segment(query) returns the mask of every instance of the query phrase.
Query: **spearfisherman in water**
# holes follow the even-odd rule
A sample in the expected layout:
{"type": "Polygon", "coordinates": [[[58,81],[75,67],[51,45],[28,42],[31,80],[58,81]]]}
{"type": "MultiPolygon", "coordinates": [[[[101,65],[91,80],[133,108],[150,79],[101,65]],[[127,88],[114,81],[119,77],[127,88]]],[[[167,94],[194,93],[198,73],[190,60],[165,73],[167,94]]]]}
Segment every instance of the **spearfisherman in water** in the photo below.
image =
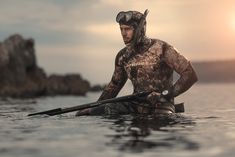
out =
{"type": "Polygon", "coordinates": [[[104,114],[108,115],[119,114],[136,114],[143,113],[147,114],[158,113],[175,113],[174,98],[186,91],[197,81],[197,76],[190,62],[185,57],[178,53],[176,49],[166,42],[158,39],[153,39],[146,37],[145,33],[146,31],[146,12],[143,14],[137,11],[130,11],[124,12],[122,11],[117,14],[116,21],[120,26],[121,35],[126,46],[118,52],[115,61],[115,69],[111,81],[104,89],[98,101],[116,97],[128,79],[130,79],[133,85],[134,93],[149,91],[150,93],[145,100],[139,101],[140,100],[105,104],[97,107],[87,109],[77,112],[76,116],[87,115],[100,115],[104,114]],[[168,101],[160,104],[157,99],[162,92],[168,95],[168,101]],[[177,72],[181,76],[173,85],[173,71],[177,72]]]}

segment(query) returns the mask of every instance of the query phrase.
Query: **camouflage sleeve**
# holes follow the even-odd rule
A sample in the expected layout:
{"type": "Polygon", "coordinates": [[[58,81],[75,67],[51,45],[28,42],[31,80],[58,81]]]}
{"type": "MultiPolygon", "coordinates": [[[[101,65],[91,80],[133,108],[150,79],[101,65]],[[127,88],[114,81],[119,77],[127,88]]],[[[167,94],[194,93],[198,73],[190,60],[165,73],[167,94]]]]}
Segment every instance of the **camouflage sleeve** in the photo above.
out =
{"type": "Polygon", "coordinates": [[[119,92],[122,88],[126,82],[127,80],[127,75],[122,64],[120,53],[116,56],[115,63],[115,69],[111,80],[107,86],[104,89],[101,95],[98,100],[98,101],[107,99],[112,98],[117,96],[119,92]]]}
{"type": "Polygon", "coordinates": [[[181,94],[189,89],[197,80],[197,76],[190,62],[183,56],[178,53],[172,46],[169,45],[165,47],[164,54],[164,60],[169,67],[170,67],[177,72],[180,76],[180,77],[173,86],[172,90],[174,97],[175,97],[181,94]]]}

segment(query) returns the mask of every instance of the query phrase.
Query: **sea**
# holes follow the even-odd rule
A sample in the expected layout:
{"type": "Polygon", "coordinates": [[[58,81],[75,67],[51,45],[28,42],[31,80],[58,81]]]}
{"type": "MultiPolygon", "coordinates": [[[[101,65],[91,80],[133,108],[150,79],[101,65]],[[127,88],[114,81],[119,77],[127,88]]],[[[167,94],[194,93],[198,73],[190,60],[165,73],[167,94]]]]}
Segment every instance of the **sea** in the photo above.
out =
{"type": "MultiPolygon", "coordinates": [[[[235,84],[231,83],[223,83],[219,84],[212,83],[208,84],[197,84],[185,93],[176,98],[176,102],[184,102],[185,108],[185,113],[180,114],[147,116],[134,116],[128,115],[116,117],[92,116],[87,116],[75,117],[75,112],[68,113],[51,117],[43,115],[29,117],[28,114],[41,111],[57,108],[70,107],[96,101],[101,92],[95,92],[89,93],[85,96],[66,96],[44,97],[29,99],[19,99],[5,98],[0,99],[0,157],[157,157],[234,157],[235,151],[235,84]]],[[[122,96],[129,93],[131,89],[122,92],[122,96]]]]}

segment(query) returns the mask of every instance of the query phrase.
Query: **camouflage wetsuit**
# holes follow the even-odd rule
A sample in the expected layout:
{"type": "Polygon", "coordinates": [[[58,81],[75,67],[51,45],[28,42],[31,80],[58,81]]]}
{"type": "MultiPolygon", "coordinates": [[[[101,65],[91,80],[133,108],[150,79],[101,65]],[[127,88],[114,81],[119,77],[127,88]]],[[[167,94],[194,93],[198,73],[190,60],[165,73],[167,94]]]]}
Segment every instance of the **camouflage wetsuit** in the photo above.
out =
{"type": "MultiPolygon", "coordinates": [[[[115,70],[112,77],[111,81],[105,88],[99,99],[100,100],[116,97],[117,95],[128,79],[130,79],[133,85],[134,89],[134,93],[144,91],[152,91],[161,92],[167,89],[172,91],[174,97],[175,97],[184,92],[191,87],[193,83],[197,82],[197,77],[189,61],[177,52],[172,46],[165,42],[160,40],[154,39],[145,38],[141,44],[137,48],[138,52],[133,50],[127,46],[118,53],[116,57],[115,64],[115,70]],[[175,71],[181,76],[173,86],[173,71],[175,71]]],[[[133,102],[116,103],[110,104],[106,104],[100,107],[94,108],[90,110],[90,115],[105,114],[120,114],[137,113],[141,112],[139,109],[140,102],[133,102]]],[[[172,98],[171,103],[163,104],[158,104],[158,108],[163,108],[170,111],[174,112],[174,101],[172,98]]],[[[143,103],[144,106],[148,103],[143,103]]]]}

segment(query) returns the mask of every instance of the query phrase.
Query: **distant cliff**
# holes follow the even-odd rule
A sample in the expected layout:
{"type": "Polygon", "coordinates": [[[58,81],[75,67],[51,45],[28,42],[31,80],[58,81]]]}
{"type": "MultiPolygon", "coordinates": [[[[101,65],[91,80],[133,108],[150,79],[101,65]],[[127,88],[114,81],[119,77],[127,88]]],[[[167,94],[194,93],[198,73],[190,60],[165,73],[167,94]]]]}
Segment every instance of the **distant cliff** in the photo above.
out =
{"type": "Polygon", "coordinates": [[[234,82],[235,84],[235,58],[234,60],[220,61],[216,61],[198,62],[194,62],[193,65],[197,73],[199,80],[198,82],[201,83],[229,83],[234,82]]]}

